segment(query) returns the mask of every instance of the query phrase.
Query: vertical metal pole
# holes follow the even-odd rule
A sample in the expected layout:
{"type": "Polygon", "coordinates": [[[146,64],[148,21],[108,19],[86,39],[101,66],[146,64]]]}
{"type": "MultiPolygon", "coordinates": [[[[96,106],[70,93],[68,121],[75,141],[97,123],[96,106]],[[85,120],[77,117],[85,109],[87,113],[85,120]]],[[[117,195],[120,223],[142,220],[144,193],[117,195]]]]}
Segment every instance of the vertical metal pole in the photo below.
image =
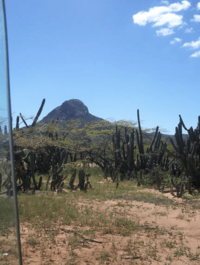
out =
{"type": "Polygon", "coordinates": [[[5,45],[5,64],[6,74],[7,98],[8,117],[9,135],[9,141],[10,153],[11,165],[12,179],[13,191],[14,201],[16,224],[17,243],[18,247],[18,252],[19,264],[22,265],[21,245],[20,238],[19,218],[18,211],[17,193],[16,186],[16,182],[14,166],[14,160],[13,143],[12,124],[11,107],[10,92],[10,88],[9,69],[9,63],[8,50],[8,46],[7,31],[6,16],[5,5],[4,0],[2,0],[3,15],[4,29],[5,39],[4,37],[5,45]]]}

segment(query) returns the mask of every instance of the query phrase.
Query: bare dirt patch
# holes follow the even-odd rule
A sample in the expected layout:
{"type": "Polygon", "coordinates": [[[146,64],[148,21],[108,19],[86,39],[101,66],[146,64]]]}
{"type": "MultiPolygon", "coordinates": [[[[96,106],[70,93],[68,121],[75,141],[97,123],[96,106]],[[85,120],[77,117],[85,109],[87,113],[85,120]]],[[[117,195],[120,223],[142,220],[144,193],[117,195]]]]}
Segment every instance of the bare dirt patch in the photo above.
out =
{"type": "MultiPolygon", "coordinates": [[[[162,205],[162,203],[151,203],[134,199],[133,195],[128,195],[123,197],[101,201],[95,200],[91,201],[83,199],[76,204],[81,208],[87,206],[92,210],[93,215],[101,213],[105,216],[109,217],[111,221],[114,220],[111,224],[107,223],[103,226],[102,221],[95,227],[71,225],[62,225],[56,224],[51,228],[40,227],[35,228],[26,223],[21,224],[21,231],[22,253],[24,264],[103,264],[170,264],[174,265],[191,264],[199,264],[200,246],[199,240],[200,238],[200,209],[198,201],[191,202],[187,202],[182,199],[174,199],[174,203],[170,205],[162,205]]],[[[160,193],[154,190],[144,189],[143,192],[151,192],[159,199],[160,193]]],[[[174,198],[166,194],[165,196],[172,200],[174,198]]]]}

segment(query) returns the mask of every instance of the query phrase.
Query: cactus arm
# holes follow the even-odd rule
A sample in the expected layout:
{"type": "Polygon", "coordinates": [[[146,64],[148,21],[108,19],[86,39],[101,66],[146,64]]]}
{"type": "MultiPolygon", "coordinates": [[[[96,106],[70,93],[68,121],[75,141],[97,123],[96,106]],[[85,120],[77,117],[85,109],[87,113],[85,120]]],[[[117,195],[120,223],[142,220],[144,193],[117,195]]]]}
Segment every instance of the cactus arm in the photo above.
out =
{"type": "Polygon", "coordinates": [[[21,113],[20,112],[20,116],[22,120],[26,126],[28,129],[29,127],[23,117],[21,113]]]}
{"type": "Polygon", "coordinates": [[[41,113],[45,103],[45,99],[43,99],[43,100],[37,114],[31,126],[32,127],[34,127],[41,113]]]}
{"type": "Polygon", "coordinates": [[[158,125],[156,128],[156,131],[153,139],[150,146],[149,151],[150,152],[152,152],[152,147],[157,136],[158,131],[159,127],[158,125]]]}
{"type": "Polygon", "coordinates": [[[140,148],[141,154],[145,154],[144,153],[143,138],[142,133],[140,122],[139,112],[139,108],[137,111],[137,116],[139,129],[140,139],[140,148]]]}
{"type": "Polygon", "coordinates": [[[179,115],[180,121],[181,124],[186,131],[188,131],[188,130],[185,125],[182,119],[181,115],[179,115]]]}

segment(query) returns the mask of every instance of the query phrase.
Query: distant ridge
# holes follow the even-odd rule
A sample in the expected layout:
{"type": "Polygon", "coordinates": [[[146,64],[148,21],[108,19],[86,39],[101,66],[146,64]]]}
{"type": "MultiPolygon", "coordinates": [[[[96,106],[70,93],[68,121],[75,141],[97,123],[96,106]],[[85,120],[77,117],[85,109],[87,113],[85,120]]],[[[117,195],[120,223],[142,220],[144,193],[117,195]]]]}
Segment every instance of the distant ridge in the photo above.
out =
{"type": "MultiPolygon", "coordinates": [[[[170,138],[172,139],[175,145],[177,144],[175,136],[175,134],[173,135],[169,135],[161,133],[161,139],[163,142],[170,143],[170,138]]],[[[153,138],[155,134],[155,132],[151,133],[147,133],[147,134],[150,139],[154,139],[153,138]]],[[[183,138],[183,140],[187,140],[188,138],[188,134],[182,134],[183,138]]]]}
{"type": "MultiPolygon", "coordinates": [[[[75,120],[78,122],[78,126],[81,127],[86,123],[94,121],[100,121],[104,119],[95,116],[89,113],[88,107],[80,100],[76,99],[71,99],[65,101],[59,106],[55,108],[44,117],[41,121],[37,123],[37,126],[40,126],[41,123],[51,123],[52,119],[57,120],[55,119],[59,118],[58,126],[59,125],[63,126],[63,122],[68,122],[71,120],[75,120]]],[[[176,144],[175,134],[173,135],[169,135],[161,133],[161,140],[166,141],[168,144],[170,141],[170,137],[174,142],[176,144]]],[[[146,138],[153,139],[155,132],[151,132],[153,133],[147,133],[147,135],[143,138],[145,139],[146,138]]],[[[188,136],[188,134],[183,134],[183,140],[187,140],[188,136]]]]}

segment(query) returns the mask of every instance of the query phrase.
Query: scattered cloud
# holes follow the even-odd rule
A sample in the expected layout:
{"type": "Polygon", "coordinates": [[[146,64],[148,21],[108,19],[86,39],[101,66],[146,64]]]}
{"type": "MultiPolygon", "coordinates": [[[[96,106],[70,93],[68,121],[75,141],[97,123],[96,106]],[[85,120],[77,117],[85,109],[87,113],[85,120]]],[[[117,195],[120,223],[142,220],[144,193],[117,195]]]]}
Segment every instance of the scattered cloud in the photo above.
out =
{"type": "Polygon", "coordinates": [[[170,28],[181,25],[182,23],[182,18],[183,16],[178,15],[171,13],[166,13],[168,14],[164,14],[160,15],[159,20],[157,20],[155,24],[154,23],[153,27],[160,26],[162,26],[166,24],[168,24],[169,29],[170,28]]]}
{"type": "Polygon", "coordinates": [[[174,38],[174,40],[169,43],[172,44],[173,44],[177,42],[181,42],[181,39],[179,38],[174,38]]]}
{"type": "Polygon", "coordinates": [[[182,18],[184,16],[174,14],[174,12],[178,12],[183,10],[187,10],[190,6],[191,4],[187,1],[183,1],[180,3],[175,3],[168,6],[156,6],[152,8],[150,8],[148,12],[144,11],[141,11],[134,15],[133,16],[133,22],[141,26],[145,26],[147,23],[154,22],[153,26],[163,26],[164,24],[168,24],[168,27],[173,27],[181,25],[183,23],[182,18]]]}
{"type": "Polygon", "coordinates": [[[169,1],[162,0],[161,3],[167,5],[169,5],[169,1]]]}
{"type": "Polygon", "coordinates": [[[196,22],[200,22],[200,15],[194,15],[194,18],[190,20],[196,22]]]}
{"type": "Polygon", "coordinates": [[[190,57],[200,57],[200,51],[196,51],[198,52],[193,53],[190,57]]]}
{"type": "MultiPolygon", "coordinates": [[[[144,26],[149,23],[152,23],[152,27],[160,27],[160,29],[156,31],[157,36],[166,36],[174,34],[174,28],[180,29],[186,26],[185,33],[189,33],[194,32],[193,27],[189,27],[187,23],[183,21],[183,14],[176,14],[181,11],[185,11],[191,7],[190,1],[185,0],[171,4],[166,0],[160,0],[161,6],[155,6],[146,11],[143,10],[137,13],[132,16],[133,23],[140,26],[144,26]]],[[[200,49],[200,36],[197,41],[193,41],[184,43],[181,47],[189,48],[194,49],[200,49]]],[[[200,14],[195,14],[190,21],[195,22],[200,22],[200,14]]],[[[182,39],[176,37],[170,41],[170,44],[181,43],[182,39]]],[[[193,53],[190,57],[200,57],[200,50],[193,53]]],[[[198,2],[196,6],[193,10],[200,10],[200,2],[198,2]]]]}
{"type": "Polygon", "coordinates": [[[183,44],[183,47],[187,47],[195,49],[198,49],[200,46],[200,36],[199,39],[196,41],[194,41],[186,43],[183,44]]]}
{"type": "Polygon", "coordinates": [[[184,31],[187,33],[189,33],[193,32],[193,28],[188,28],[184,31]]]}
{"type": "Polygon", "coordinates": [[[161,30],[157,30],[156,32],[158,37],[159,36],[165,36],[169,35],[174,34],[174,31],[172,29],[166,28],[162,28],[161,30]]]}
{"type": "Polygon", "coordinates": [[[181,26],[178,27],[178,30],[182,28],[188,24],[185,22],[183,22],[181,26]]]}

